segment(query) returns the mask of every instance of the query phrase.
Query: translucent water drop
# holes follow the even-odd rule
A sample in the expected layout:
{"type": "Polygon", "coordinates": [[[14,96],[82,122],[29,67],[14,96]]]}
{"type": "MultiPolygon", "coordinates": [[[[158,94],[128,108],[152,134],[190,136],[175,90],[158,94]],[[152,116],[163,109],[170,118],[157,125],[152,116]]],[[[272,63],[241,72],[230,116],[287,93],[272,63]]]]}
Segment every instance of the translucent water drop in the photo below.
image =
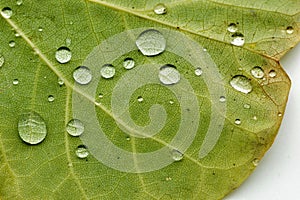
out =
{"type": "Polygon", "coordinates": [[[62,64],[66,63],[70,61],[72,57],[72,54],[69,48],[65,47],[61,47],[58,49],[57,50],[55,54],[55,57],[58,62],[62,64]]]}
{"type": "Polygon", "coordinates": [[[98,97],[101,99],[105,96],[101,93],[99,93],[98,97]]]}
{"type": "Polygon", "coordinates": [[[66,130],[71,136],[80,136],[84,131],[84,125],[80,120],[76,119],[73,119],[71,120],[67,123],[66,130]]]}
{"type": "Polygon", "coordinates": [[[12,12],[11,8],[7,7],[5,7],[1,10],[1,14],[4,18],[8,19],[12,16],[13,12],[12,12]]]}
{"type": "Polygon", "coordinates": [[[292,26],[288,26],[286,29],[286,33],[288,34],[292,34],[294,31],[294,30],[292,26]]]}
{"type": "Polygon", "coordinates": [[[260,161],[260,160],[256,158],[256,160],[255,158],[252,162],[254,166],[258,166],[258,165],[260,161]]]}
{"type": "Polygon", "coordinates": [[[277,74],[275,70],[271,70],[269,73],[269,77],[274,78],[277,74]]]}
{"type": "Polygon", "coordinates": [[[84,145],[79,145],[76,150],[75,152],[78,158],[86,158],[89,154],[89,153],[86,146],[84,145]]]}
{"type": "Polygon", "coordinates": [[[173,105],[175,103],[173,102],[175,101],[171,100],[170,99],[169,104],[173,105]]]}
{"type": "Polygon", "coordinates": [[[39,32],[42,32],[43,30],[42,26],[41,28],[40,26],[38,29],[39,32]]]}
{"type": "Polygon", "coordinates": [[[10,40],[9,45],[11,48],[15,47],[15,41],[11,41],[10,40]]]}
{"type": "Polygon", "coordinates": [[[226,102],[226,97],[224,96],[220,96],[219,101],[223,103],[226,102]]]}
{"type": "Polygon", "coordinates": [[[44,120],[38,113],[34,112],[28,112],[30,113],[22,114],[20,117],[18,123],[18,130],[20,138],[25,142],[29,144],[37,144],[43,141],[47,135],[47,131],[46,124],[44,120]]]}
{"type": "Polygon", "coordinates": [[[170,85],[178,83],[180,80],[180,74],[176,68],[175,66],[168,64],[161,67],[159,73],[159,78],[162,83],[166,85],[170,85]]]}
{"type": "Polygon", "coordinates": [[[49,95],[48,97],[48,101],[51,102],[53,102],[55,99],[53,95],[49,95]]]}
{"type": "Polygon", "coordinates": [[[124,68],[130,70],[128,69],[132,69],[135,65],[135,61],[131,58],[126,58],[123,63],[124,68]]]}
{"type": "Polygon", "coordinates": [[[258,66],[256,66],[252,68],[251,71],[252,76],[256,78],[260,78],[259,79],[264,77],[264,72],[262,68],[258,66]]]}
{"type": "Polygon", "coordinates": [[[5,61],[5,59],[3,55],[0,55],[0,67],[2,67],[4,65],[5,61]]]}
{"type": "Polygon", "coordinates": [[[235,122],[236,125],[240,125],[241,124],[241,120],[240,119],[236,119],[235,122]]]}
{"type": "Polygon", "coordinates": [[[20,34],[19,33],[15,33],[15,37],[20,37],[20,34]]]}
{"type": "Polygon", "coordinates": [[[278,114],[279,117],[282,117],[283,114],[280,112],[278,114]]]}
{"type": "Polygon", "coordinates": [[[196,68],[194,72],[196,76],[201,76],[203,72],[201,68],[197,68],[197,70],[196,68]]]}
{"type": "Polygon", "coordinates": [[[60,86],[64,85],[64,80],[60,78],[58,78],[58,83],[60,86]]]}
{"type": "Polygon", "coordinates": [[[257,116],[255,116],[254,115],[253,120],[257,120],[257,116]]]}
{"type": "Polygon", "coordinates": [[[233,33],[237,32],[238,28],[236,24],[234,23],[230,23],[227,28],[228,31],[232,33],[233,33]]]}
{"type": "Polygon", "coordinates": [[[250,109],[251,107],[251,105],[249,104],[244,104],[243,108],[244,107],[246,109],[250,109]]]}
{"type": "Polygon", "coordinates": [[[235,76],[231,79],[230,84],[232,87],[238,91],[239,91],[246,94],[252,91],[252,87],[253,88],[251,83],[249,79],[246,77],[242,75],[237,75],[235,76]]]}
{"type": "Polygon", "coordinates": [[[138,96],[137,100],[139,101],[137,102],[143,102],[143,100],[144,100],[142,96],[138,96]]]}
{"type": "Polygon", "coordinates": [[[143,55],[148,56],[154,56],[160,54],[165,51],[166,45],[166,40],[162,34],[162,33],[157,30],[152,29],[148,29],[140,34],[137,39],[136,41],[136,45],[143,55]]]}
{"type": "Polygon", "coordinates": [[[100,73],[102,77],[107,79],[112,78],[115,74],[115,70],[114,66],[110,64],[107,64],[105,65],[101,68],[100,73]]]}
{"type": "Polygon", "coordinates": [[[16,4],[19,6],[23,4],[23,0],[16,0],[16,4]]]}
{"type": "Polygon", "coordinates": [[[159,3],[161,4],[157,4],[154,8],[154,13],[160,15],[168,13],[167,12],[167,7],[163,4],[159,3]]]}
{"type": "Polygon", "coordinates": [[[18,79],[14,79],[13,81],[13,85],[18,85],[19,84],[19,80],[18,79]]]}
{"type": "Polygon", "coordinates": [[[245,42],[243,34],[239,33],[236,33],[232,35],[232,39],[233,38],[231,42],[231,44],[235,45],[236,46],[243,46],[245,42]]]}
{"type": "Polygon", "coordinates": [[[92,74],[91,70],[87,67],[83,66],[80,66],[76,68],[73,73],[73,77],[76,82],[82,85],[85,85],[91,82],[92,78],[92,74]]]}
{"type": "Polygon", "coordinates": [[[183,152],[182,154],[179,150],[176,149],[173,149],[171,152],[173,160],[175,161],[179,161],[182,160],[183,156],[183,152]]]}

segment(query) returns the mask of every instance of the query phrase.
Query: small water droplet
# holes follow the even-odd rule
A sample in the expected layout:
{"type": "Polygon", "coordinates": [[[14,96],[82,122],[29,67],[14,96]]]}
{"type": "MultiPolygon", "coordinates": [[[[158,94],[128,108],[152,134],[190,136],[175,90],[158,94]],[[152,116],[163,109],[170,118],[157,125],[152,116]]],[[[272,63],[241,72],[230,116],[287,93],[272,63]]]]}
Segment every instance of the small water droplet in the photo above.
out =
{"type": "Polygon", "coordinates": [[[154,13],[160,15],[168,13],[167,12],[167,7],[163,4],[159,3],[161,4],[157,4],[154,8],[154,13]]]}
{"type": "Polygon", "coordinates": [[[282,117],[283,114],[280,112],[278,114],[279,117],[282,117]]]}
{"type": "Polygon", "coordinates": [[[19,80],[18,79],[14,79],[13,81],[13,85],[18,85],[19,84],[19,80]]]}
{"type": "Polygon", "coordinates": [[[51,102],[53,102],[55,99],[53,95],[49,95],[48,97],[48,101],[51,102]]]}
{"type": "Polygon", "coordinates": [[[264,72],[262,68],[258,66],[256,66],[251,69],[251,73],[253,77],[258,78],[260,79],[264,77],[264,72]]]}
{"type": "Polygon", "coordinates": [[[201,76],[203,72],[201,68],[197,68],[197,70],[196,68],[194,72],[196,76],[201,76]]]}
{"type": "Polygon", "coordinates": [[[75,152],[78,158],[86,158],[89,154],[89,153],[86,146],[84,145],[79,145],[76,150],[75,152]]]}
{"type": "Polygon", "coordinates": [[[223,103],[226,102],[226,97],[224,96],[220,96],[219,101],[223,103]]]}
{"type": "Polygon", "coordinates": [[[115,74],[115,70],[114,66],[110,64],[107,64],[105,65],[101,68],[100,73],[102,77],[107,79],[112,78],[115,74]]]}
{"type": "Polygon", "coordinates": [[[173,179],[170,177],[166,177],[165,181],[166,180],[167,181],[171,181],[173,179]]]}
{"type": "Polygon", "coordinates": [[[80,66],[76,68],[73,73],[73,77],[76,82],[82,85],[85,85],[91,82],[92,78],[92,73],[88,67],[82,66],[80,66]]]}
{"type": "Polygon", "coordinates": [[[60,78],[58,78],[58,83],[60,86],[64,85],[64,80],[60,78]]]}
{"type": "Polygon", "coordinates": [[[173,105],[175,103],[173,102],[175,101],[171,100],[170,99],[169,104],[173,105]]]}
{"type": "Polygon", "coordinates": [[[178,150],[177,149],[173,149],[171,152],[172,157],[174,161],[179,161],[183,159],[183,153],[182,153],[178,150]]]}
{"type": "Polygon", "coordinates": [[[152,29],[148,29],[140,34],[137,39],[136,41],[136,45],[143,55],[148,56],[154,56],[160,54],[165,51],[166,45],[166,40],[162,34],[162,33],[156,30],[152,29]]]}
{"type": "Polygon", "coordinates": [[[128,141],[132,140],[131,139],[130,136],[127,136],[126,139],[128,141]]]}
{"type": "Polygon", "coordinates": [[[23,0],[16,0],[16,4],[19,6],[23,4],[23,0]]]}
{"type": "Polygon", "coordinates": [[[227,28],[228,31],[232,33],[233,33],[237,32],[238,28],[236,24],[234,23],[230,23],[228,27],[227,28]]]}
{"type": "Polygon", "coordinates": [[[20,37],[20,34],[19,33],[15,33],[15,37],[20,37]]]}
{"type": "Polygon", "coordinates": [[[11,48],[15,47],[15,41],[11,41],[10,40],[9,45],[11,48]]]}
{"type": "Polygon", "coordinates": [[[274,78],[277,74],[275,70],[271,70],[269,73],[269,77],[274,78]]]}
{"type": "Polygon", "coordinates": [[[4,18],[8,19],[12,16],[13,12],[12,12],[11,8],[7,7],[5,7],[1,10],[1,14],[4,18]]]}
{"type": "Polygon", "coordinates": [[[128,69],[132,69],[135,65],[135,61],[131,58],[126,58],[123,63],[124,68],[130,70],[128,69]]]}
{"type": "Polygon", "coordinates": [[[286,29],[286,33],[288,34],[292,34],[294,31],[294,30],[292,26],[288,26],[286,29]]]}
{"type": "Polygon", "coordinates": [[[3,55],[0,55],[0,67],[2,67],[4,65],[5,61],[5,59],[3,55]]]}
{"type": "Polygon", "coordinates": [[[159,78],[162,83],[166,85],[170,85],[178,83],[180,80],[180,74],[176,68],[175,66],[168,64],[161,67],[159,73],[159,78]]]}
{"type": "Polygon", "coordinates": [[[241,120],[240,119],[236,119],[235,122],[236,125],[240,125],[241,124],[241,120]]]}
{"type": "Polygon", "coordinates": [[[72,42],[73,41],[69,38],[66,38],[66,42],[65,40],[66,46],[70,46],[72,42]]]}
{"type": "Polygon", "coordinates": [[[99,93],[98,97],[101,99],[105,96],[101,93],[99,93]]]}
{"type": "Polygon", "coordinates": [[[238,91],[239,91],[246,94],[252,91],[252,86],[250,80],[246,77],[242,75],[237,75],[235,76],[231,79],[230,84],[232,87],[238,91]]]}
{"type": "Polygon", "coordinates": [[[55,54],[55,57],[58,62],[62,64],[66,63],[70,61],[72,57],[72,54],[69,48],[65,47],[62,47],[58,48],[55,54]]]}
{"type": "Polygon", "coordinates": [[[38,113],[34,112],[30,112],[21,115],[18,122],[18,130],[20,138],[25,142],[29,144],[37,144],[41,142],[46,138],[47,132],[46,125],[44,120],[38,113]]]}
{"type": "Polygon", "coordinates": [[[246,109],[250,109],[251,107],[251,105],[249,104],[244,104],[244,108],[246,109]]]}
{"type": "Polygon", "coordinates": [[[42,27],[38,27],[38,31],[41,32],[43,31],[43,28],[42,27]]]}
{"type": "Polygon", "coordinates": [[[71,136],[80,136],[84,131],[84,124],[79,120],[77,119],[73,119],[71,120],[67,123],[66,130],[71,136]]]}
{"type": "Polygon", "coordinates": [[[257,120],[257,116],[255,116],[254,115],[253,120],[257,120]]]}
{"type": "Polygon", "coordinates": [[[260,160],[256,158],[256,160],[255,158],[252,162],[254,166],[258,166],[258,165],[260,161],[260,160]]]}
{"type": "Polygon", "coordinates": [[[143,102],[143,100],[144,100],[142,96],[138,96],[137,100],[139,101],[137,102],[143,102]]]}
{"type": "Polygon", "coordinates": [[[245,42],[243,34],[239,33],[236,33],[232,35],[233,41],[232,39],[231,44],[235,45],[236,46],[243,46],[245,42]]]}

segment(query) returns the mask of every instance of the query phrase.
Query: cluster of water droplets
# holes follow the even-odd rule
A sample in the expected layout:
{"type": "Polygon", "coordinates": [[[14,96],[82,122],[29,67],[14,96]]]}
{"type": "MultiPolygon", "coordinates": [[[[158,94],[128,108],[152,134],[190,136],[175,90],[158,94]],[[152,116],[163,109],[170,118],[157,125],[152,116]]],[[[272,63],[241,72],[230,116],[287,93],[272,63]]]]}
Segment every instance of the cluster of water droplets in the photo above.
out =
{"type": "Polygon", "coordinates": [[[227,28],[227,30],[231,35],[231,44],[237,46],[243,46],[245,42],[244,35],[240,32],[238,32],[238,25],[235,23],[230,23],[227,28]]]}

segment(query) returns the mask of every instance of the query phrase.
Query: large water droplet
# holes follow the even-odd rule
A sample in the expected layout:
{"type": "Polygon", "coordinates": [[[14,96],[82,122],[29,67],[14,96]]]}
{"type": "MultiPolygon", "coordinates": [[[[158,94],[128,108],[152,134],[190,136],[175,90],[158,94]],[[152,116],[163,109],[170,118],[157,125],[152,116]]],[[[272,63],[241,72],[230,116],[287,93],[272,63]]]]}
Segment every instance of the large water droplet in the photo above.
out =
{"type": "Polygon", "coordinates": [[[80,66],[76,68],[73,73],[73,77],[76,82],[82,85],[84,85],[90,83],[92,79],[92,73],[89,68],[88,68],[84,66],[80,66]]]}
{"type": "Polygon", "coordinates": [[[7,7],[5,7],[1,10],[1,14],[4,18],[8,19],[12,16],[13,12],[12,12],[11,8],[7,7]]]}
{"type": "Polygon", "coordinates": [[[115,74],[115,70],[114,66],[110,64],[107,64],[103,66],[100,71],[102,77],[107,79],[112,78],[115,74]]]}
{"type": "Polygon", "coordinates": [[[238,29],[237,25],[234,23],[230,23],[227,28],[228,31],[232,33],[235,33],[238,29]]]}
{"type": "Polygon", "coordinates": [[[274,78],[277,74],[275,70],[271,70],[269,73],[269,77],[274,78]]]}
{"type": "Polygon", "coordinates": [[[161,67],[159,73],[159,78],[162,83],[166,85],[170,85],[178,83],[180,80],[180,74],[176,68],[175,66],[168,64],[161,67]]]}
{"type": "Polygon", "coordinates": [[[236,46],[243,46],[245,42],[243,34],[239,33],[236,33],[232,35],[232,39],[233,38],[231,42],[231,44],[235,45],[236,46]]]}
{"type": "Polygon", "coordinates": [[[66,130],[71,136],[80,136],[84,131],[84,124],[79,120],[77,119],[73,119],[71,120],[67,123],[66,130]]]}
{"type": "Polygon", "coordinates": [[[246,77],[242,75],[237,75],[235,76],[231,79],[230,84],[232,87],[238,91],[239,91],[246,94],[252,91],[252,86],[250,80],[246,77]]]}
{"type": "Polygon", "coordinates": [[[69,48],[65,47],[61,47],[58,49],[57,50],[55,54],[55,57],[58,62],[62,64],[66,63],[70,61],[72,57],[72,54],[69,48]]]}
{"type": "Polygon", "coordinates": [[[161,4],[157,4],[154,8],[154,13],[160,15],[168,13],[167,12],[167,7],[163,4],[159,3],[161,4]]]}
{"type": "Polygon", "coordinates": [[[173,160],[175,161],[179,161],[182,160],[183,156],[183,152],[182,154],[179,150],[176,149],[173,149],[171,152],[173,160]]]}
{"type": "Polygon", "coordinates": [[[89,154],[89,153],[86,146],[84,145],[79,145],[76,150],[75,152],[78,158],[86,158],[89,154]]]}
{"type": "Polygon", "coordinates": [[[0,55],[0,67],[2,67],[4,65],[5,59],[3,55],[0,55]]]}
{"type": "Polygon", "coordinates": [[[148,29],[140,34],[138,37],[136,41],[136,45],[143,55],[150,56],[154,56],[160,54],[165,50],[166,46],[166,40],[162,34],[162,33],[156,30],[152,29],[148,29]]]}
{"type": "Polygon", "coordinates": [[[18,123],[18,129],[19,135],[23,141],[29,144],[37,144],[41,142],[46,138],[47,132],[46,125],[44,120],[38,113],[34,112],[28,112],[30,113],[22,114],[20,117],[18,123]]]}
{"type": "Polygon", "coordinates": [[[264,76],[264,72],[262,68],[258,66],[256,66],[252,68],[251,71],[252,76],[256,78],[263,78],[264,76]]]}
{"type": "Polygon", "coordinates": [[[294,30],[292,26],[288,26],[286,29],[286,33],[288,34],[292,34],[294,31],[294,30]]]}
{"type": "Polygon", "coordinates": [[[123,63],[124,68],[130,70],[128,69],[132,69],[135,65],[135,61],[131,58],[126,58],[123,63]]]}
{"type": "Polygon", "coordinates": [[[203,72],[201,68],[197,68],[197,70],[196,68],[194,72],[196,76],[201,76],[203,72]]]}

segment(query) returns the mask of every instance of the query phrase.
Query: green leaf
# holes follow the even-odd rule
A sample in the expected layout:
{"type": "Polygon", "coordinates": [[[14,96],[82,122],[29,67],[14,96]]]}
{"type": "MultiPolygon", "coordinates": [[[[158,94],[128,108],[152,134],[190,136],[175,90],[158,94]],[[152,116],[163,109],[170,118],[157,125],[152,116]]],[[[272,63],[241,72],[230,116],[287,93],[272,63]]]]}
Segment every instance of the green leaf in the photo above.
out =
{"type": "Polygon", "coordinates": [[[0,199],[198,199],[220,199],[240,185],[250,174],[273,142],[279,128],[285,108],[290,86],[290,80],[279,64],[279,59],[300,41],[300,9],[298,0],[288,0],[283,3],[277,0],[253,1],[220,0],[208,1],[158,1],[154,0],[128,1],[113,0],[107,1],[96,0],[82,1],[67,0],[63,1],[11,1],[5,0],[0,2],[0,103],[1,114],[0,135],[0,199]]]}

